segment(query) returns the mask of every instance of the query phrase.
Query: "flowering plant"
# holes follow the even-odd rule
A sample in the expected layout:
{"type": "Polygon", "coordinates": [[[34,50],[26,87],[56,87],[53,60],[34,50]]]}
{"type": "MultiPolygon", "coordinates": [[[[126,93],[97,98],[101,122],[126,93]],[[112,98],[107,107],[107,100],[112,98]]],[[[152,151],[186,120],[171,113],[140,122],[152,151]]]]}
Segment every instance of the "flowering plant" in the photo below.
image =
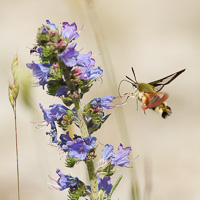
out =
{"type": "Polygon", "coordinates": [[[94,167],[94,161],[96,157],[97,142],[97,138],[91,135],[100,128],[110,115],[105,115],[105,109],[110,109],[116,106],[110,105],[115,98],[112,96],[106,96],[95,98],[82,108],[81,101],[85,93],[89,91],[95,81],[102,77],[103,71],[100,67],[95,67],[95,61],[92,57],[92,51],[86,54],[82,54],[75,49],[77,44],[73,42],[79,37],[76,24],[72,22],[71,26],[68,22],[63,22],[61,28],[56,27],[54,24],[47,20],[45,25],[38,29],[35,47],[31,48],[31,53],[38,55],[40,59],[40,63],[27,63],[27,67],[31,69],[34,75],[38,80],[37,84],[42,86],[42,88],[47,90],[47,94],[60,98],[64,105],[60,104],[49,105],[49,109],[44,109],[40,103],[46,125],[51,125],[50,130],[47,134],[51,136],[53,143],[56,143],[61,150],[66,153],[66,167],[73,167],[80,162],[84,162],[87,166],[90,183],[88,186],[77,177],[63,174],[58,168],[56,172],[60,178],[56,181],[58,189],[62,191],[68,187],[69,199],[79,199],[79,197],[88,197],[93,200],[111,199],[113,193],[122,177],[119,177],[115,184],[111,184],[111,177],[117,170],[115,166],[123,167],[128,165],[130,161],[128,157],[131,151],[131,147],[124,148],[122,144],[120,144],[116,153],[113,152],[114,146],[106,144],[102,151],[102,155],[97,167],[94,167]],[[75,134],[70,138],[68,127],[73,123],[80,129],[80,134],[75,134]],[[57,125],[65,132],[58,136],[57,131],[57,125]]]}

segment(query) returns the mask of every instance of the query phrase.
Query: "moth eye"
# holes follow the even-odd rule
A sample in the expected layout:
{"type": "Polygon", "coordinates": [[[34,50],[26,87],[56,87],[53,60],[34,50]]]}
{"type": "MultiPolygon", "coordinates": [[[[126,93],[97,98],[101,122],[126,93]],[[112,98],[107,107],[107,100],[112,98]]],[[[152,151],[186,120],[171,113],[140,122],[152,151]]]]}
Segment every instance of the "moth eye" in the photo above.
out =
{"type": "Polygon", "coordinates": [[[138,88],[138,84],[132,84],[134,88],[135,86],[136,90],[138,88]]]}

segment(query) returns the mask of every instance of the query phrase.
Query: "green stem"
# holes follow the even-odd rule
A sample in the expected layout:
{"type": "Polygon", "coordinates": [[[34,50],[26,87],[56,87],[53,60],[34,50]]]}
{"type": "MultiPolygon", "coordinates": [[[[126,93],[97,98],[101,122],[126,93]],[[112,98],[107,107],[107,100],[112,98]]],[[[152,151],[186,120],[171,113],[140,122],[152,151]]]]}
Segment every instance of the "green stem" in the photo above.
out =
{"type": "MultiPolygon", "coordinates": [[[[95,174],[95,171],[94,164],[93,160],[86,160],[86,163],[88,171],[89,177],[91,188],[91,193],[92,191],[91,198],[93,200],[98,200],[98,189],[97,178],[95,174]]],[[[83,113],[81,106],[80,101],[79,99],[75,99],[74,102],[77,114],[78,115],[79,125],[81,131],[82,137],[88,137],[89,135],[86,123],[84,118],[83,113]]]]}
{"type": "Polygon", "coordinates": [[[86,162],[89,175],[90,182],[92,195],[92,200],[99,200],[98,195],[98,189],[97,178],[95,174],[95,171],[94,164],[93,160],[87,160],[86,162]]]}

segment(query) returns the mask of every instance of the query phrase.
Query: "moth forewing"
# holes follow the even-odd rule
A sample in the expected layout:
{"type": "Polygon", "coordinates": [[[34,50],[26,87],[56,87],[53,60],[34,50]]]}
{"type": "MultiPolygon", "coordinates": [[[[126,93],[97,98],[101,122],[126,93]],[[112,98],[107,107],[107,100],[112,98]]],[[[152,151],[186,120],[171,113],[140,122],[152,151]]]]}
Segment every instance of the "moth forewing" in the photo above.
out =
{"type": "Polygon", "coordinates": [[[151,85],[154,87],[154,91],[158,91],[157,92],[161,91],[163,87],[171,82],[176,78],[182,73],[186,70],[184,69],[182,70],[181,70],[177,72],[163,78],[149,83],[151,85]]]}

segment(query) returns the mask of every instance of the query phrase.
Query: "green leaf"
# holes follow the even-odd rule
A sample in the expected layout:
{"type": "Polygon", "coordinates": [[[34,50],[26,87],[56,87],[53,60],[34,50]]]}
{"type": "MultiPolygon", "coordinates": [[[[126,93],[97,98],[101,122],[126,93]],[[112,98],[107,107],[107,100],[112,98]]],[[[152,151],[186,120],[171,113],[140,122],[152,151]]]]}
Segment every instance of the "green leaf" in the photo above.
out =
{"type": "Polygon", "coordinates": [[[111,176],[118,170],[113,170],[114,166],[115,165],[112,165],[109,161],[109,163],[103,166],[101,167],[103,168],[99,168],[97,172],[99,172],[97,173],[105,176],[111,176]]]}
{"type": "Polygon", "coordinates": [[[69,200],[78,200],[80,197],[84,197],[88,194],[87,193],[86,187],[84,183],[80,181],[78,188],[76,190],[70,189],[69,188],[68,196],[69,200]]]}
{"type": "Polygon", "coordinates": [[[65,85],[62,79],[58,80],[56,80],[48,82],[47,85],[48,91],[46,92],[50,95],[55,96],[58,89],[61,87],[65,86],[65,85]]]}
{"type": "Polygon", "coordinates": [[[74,167],[74,166],[78,161],[78,159],[75,159],[68,156],[66,156],[65,162],[66,160],[65,166],[70,168],[74,167]]]}
{"type": "Polygon", "coordinates": [[[108,197],[108,199],[111,198],[112,195],[118,185],[121,180],[123,176],[122,174],[117,180],[113,187],[112,188],[112,189],[108,197]]]}
{"type": "Polygon", "coordinates": [[[63,102],[66,106],[70,106],[73,102],[72,98],[70,97],[61,97],[61,98],[63,102]]]}
{"type": "Polygon", "coordinates": [[[104,171],[98,173],[98,174],[106,176],[111,176],[118,170],[112,170],[108,172],[104,172],[104,171]]]}
{"type": "Polygon", "coordinates": [[[98,123],[100,124],[96,124],[92,119],[91,122],[90,121],[88,125],[87,123],[88,129],[89,134],[91,134],[101,128],[102,124],[107,120],[110,115],[110,114],[107,115],[101,119],[102,120],[98,123]]]}

